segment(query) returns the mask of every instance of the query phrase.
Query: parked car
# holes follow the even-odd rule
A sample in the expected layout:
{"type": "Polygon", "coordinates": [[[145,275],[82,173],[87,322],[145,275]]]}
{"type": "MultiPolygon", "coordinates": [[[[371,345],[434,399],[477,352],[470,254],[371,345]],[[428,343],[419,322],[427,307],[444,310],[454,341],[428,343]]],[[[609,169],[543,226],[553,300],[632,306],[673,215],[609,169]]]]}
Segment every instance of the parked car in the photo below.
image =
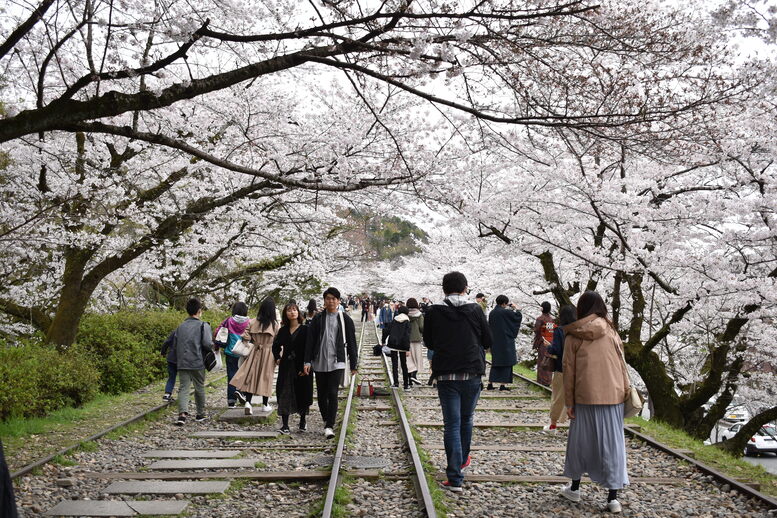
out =
{"type": "MultiPolygon", "coordinates": [[[[748,441],[745,451],[746,455],[752,454],[769,453],[773,453],[777,454],[777,427],[768,424],[761,427],[748,441]]],[[[721,431],[719,435],[721,442],[733,438],[745,423],[738,423],[733,425],[729,428],[721,431]]]]}
{"type": "Polygon", "coordinates": [[[726,412],[723,417],[723,420],[728,422],[735,423],[743,423],[749,421],[750,417],[751,417],[749,412],[744,405],[732,405],[727,408],[726,412]]]}

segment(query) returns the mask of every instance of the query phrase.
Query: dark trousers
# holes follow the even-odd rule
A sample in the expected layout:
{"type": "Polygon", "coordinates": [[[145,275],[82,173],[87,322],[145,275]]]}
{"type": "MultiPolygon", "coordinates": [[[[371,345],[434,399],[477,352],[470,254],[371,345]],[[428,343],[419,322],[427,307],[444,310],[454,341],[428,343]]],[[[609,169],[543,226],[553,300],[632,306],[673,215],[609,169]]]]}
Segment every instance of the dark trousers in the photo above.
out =
{"type": "Polygon", "coordinates": [[[229,384],[229,383],[238,370],[238,366],[239,358],[225,354],[226,363],[227,379],[227,399],[228,403],[232,404],[236,403],[235,387],[229,384]]]}
{"type": "Polygon", "coordinates": [[[369,310],[362,310],[361,319],[362,322],[368,321],[369,310]]]}
{"type": "Polygon", "coordinates": [[[392,367],[393,382],[394,386],[398,386],[398,365],[397,367],[398,358],[401,366],[403,381],[403,387],[409,387],[409,379],[407,363],[407,356],[405,351],[396,351],[392,350],[390,355],[392,367]]]}
{"type": "Polygon", "coordinates": [[[18,518],[17,509],[14,496],[13,485],[11,481],[8,467],[5,460],[2,444],[0,440],[0,515],[4,518],[18,518]]]}
{"type": "Polygon", "coordinates": [[[474,415],[481,389],[481,379],[478,377],[468,380],[455,381],[449,380],[437,382],[438,394],[444,421],[444,444],[447,461],[446,474],[449,482],[455,486],[461,486],[464,477],[461,470],[461,466],[466,460],[470,453],[474,415]]]}
{"type": "Polygon", "coordinates": [[[165,389],[165,394],[172,394],[175,385],[177,374],[177,364],[168,361],[167,364],[168,378],[165,389]]]}
{"type": "Polygon", "coordinates": [[[319,409],[326,428],[334,428],[338,407],[338,392],[340,383],[344,374],[343,368],[328,372],[315,372],[315,376],[319,409]]]}

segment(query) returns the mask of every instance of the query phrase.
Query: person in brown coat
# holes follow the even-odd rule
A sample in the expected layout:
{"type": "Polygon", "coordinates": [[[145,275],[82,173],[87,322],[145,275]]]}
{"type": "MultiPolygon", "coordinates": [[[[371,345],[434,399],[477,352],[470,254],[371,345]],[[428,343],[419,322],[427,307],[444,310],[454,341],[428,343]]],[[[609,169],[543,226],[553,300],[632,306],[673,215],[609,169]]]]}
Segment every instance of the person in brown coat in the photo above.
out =
{"type": "Polygon", "coordinates": [[[578,320],[564,327],[565,338],[563,360],[563,381],[567,414],[571,421],[568,437],[565,462],[564,475],[572,479],[572,483],[562,489],[562,496],[574,502],[579,502],[581,498],[579,487],[581,476],[586,472],[592,480],[609,489],[607,511],[621,513],[621,505],[617,499],[617,491],[629,483],[627,472],[625,444],[623,425],[624,402],[629,391],[630,383],[623,356],[623,347],[619,334],[607,316],[607,307],[599,293],[587,290],[580,298],[577,305],[578,320]]]}
{"type": "Polygon", "coordinates": [[[253,349],[249,355],[243,359],[237,372],[229,383],[237,389],[235,395],[240,402],[244,403],[246,415],[252,415],[252,395],[258,395],[263,397],[263,411],[269,412],[273,409],[269,404],[269,398],[272,394],[275,362],[272,352],[272,344],[279,327],[277,321],[275,302],[271,297],[267,297],[261,304],[256,318],[250,320],[248,327],[244,332],[242,338],[253,343],[253,349]]]}

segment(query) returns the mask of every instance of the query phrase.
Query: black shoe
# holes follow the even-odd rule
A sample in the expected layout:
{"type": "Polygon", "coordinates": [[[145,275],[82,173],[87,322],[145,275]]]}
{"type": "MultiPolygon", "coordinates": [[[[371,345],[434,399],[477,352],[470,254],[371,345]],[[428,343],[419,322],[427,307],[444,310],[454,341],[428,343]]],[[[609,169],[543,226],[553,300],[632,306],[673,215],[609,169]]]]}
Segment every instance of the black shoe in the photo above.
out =
{"type": "Polygon", "coordinates": [[[234,402],[228,402],[228,403],[227,407],[231,409],[237,408],[236,407],[236,403],[234,402]]]}
{"type": "Polygon", "coordinates": [[[182,426],[186,423],[187,413],[180,413],[178,417],[174,424],[178,426],[182,426]]]}
{"type": "Polygon", "coordinates": [[[398,383],[393,383],[395,384],[390,385],[395,388],[399,388],[399,387],[398,383]]]}
{"type": "Polygon", "coordinates": [[[202,422],[208,419],[208,416],[204,414],[197,414],[195,417],[195,421],[198,422],[202,422]]]}
{"type": "Polygon", "coordinates": [[[168,402],[172,400],[172,394],[168,393],[164,393],[162,400],[168,402]]]}
{"type": "Polygon", "coordinates": [[[486,386],[486,390],[495,390],[495,386],[494,388],[493,384],[489,383],[487,387],[486,386]]]}
{"type": "Polygon", "coordinates": [[[283,426],[283,427],[279,429],[279,433],[283,434],[284,435],[290,435],[291,432],[290,431],[289,427],[285,426],[283,426]]]}
{"type": "Polygon", "coordinates": [[[422,382],[417,379],[418,378],[412,377],[414,378],[410,378],[410,380],[411,384],[422,385],[422,382]]]}
{"type": "Polygon", "coordinates": [[[503,385],[501,385],[499,389],[501,391],[510,391],[511,389],[507,387],[506,387],[503,385]]]}
{"type": "Polygon", "coordinates": [[[241,405],[245,404],[247,400],[245,396],[239,391],[235,389],[234,396],[235,394],[237,400],[241,405]]]}

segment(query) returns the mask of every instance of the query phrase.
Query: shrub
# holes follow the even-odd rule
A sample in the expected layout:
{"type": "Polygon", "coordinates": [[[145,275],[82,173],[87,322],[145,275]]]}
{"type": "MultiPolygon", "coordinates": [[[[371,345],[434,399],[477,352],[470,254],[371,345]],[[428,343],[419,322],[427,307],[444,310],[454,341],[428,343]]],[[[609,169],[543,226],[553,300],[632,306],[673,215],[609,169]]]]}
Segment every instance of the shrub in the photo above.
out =
{"type": "Polygon", "coordinates": [[[82,347],[76,345],[63,352],[39,341],[31,339],[9,347],[4,341],[0,341],[0,420],[15,417],[41,416],[53,410],[67,406],[78,406],[94,398],[99,392],[100,373],[91,355],[82,347]]]}
{"type": "MultiPolygon", "coordinates": [[[[160,353],[162,344],[169,335],[187,316],[185,312],[169,311],[164,312],[140,311],[124,311],[111,314],[88,314],[81,321],[77,342],[95,355],[101,375],[100,391],[114,394],[135,390],[164,377],[166,373],[166,360],[160,353]]],[[[221,313],[209,312],[207,316],[213,319],[213,328],[225,317],[221,313]]]]}
{"type": "Polygon", "coordinates": [[[114,314],[86,314],[80,323],[77,343],[92,353],[98,369],[101,374],[100,391],[115,394],[134,390],[163,377],[166,372],[166,359],[160,355],[160,346],[181,320],[181,315],[174,312],[119,312],[114,314]]]}
{"type": "MultiPolygon", "coordinates": [[[[91,400],[100,392],[112,394],[133,391],[166,376],[166,360],[160,353],[162,343],[187,315],[183,312],[124,311],[113,314],[86,314],[81,321],[76,343],[63,352],[39,339],[24,339],[12,346],[0,339],[0,418],[42,416],[54,410],[69,406],[79,406],[91,400]]],[[[210,320],[214,328],[226,316],[223,312],[209,311],[203,320],[210,320]]]]}

